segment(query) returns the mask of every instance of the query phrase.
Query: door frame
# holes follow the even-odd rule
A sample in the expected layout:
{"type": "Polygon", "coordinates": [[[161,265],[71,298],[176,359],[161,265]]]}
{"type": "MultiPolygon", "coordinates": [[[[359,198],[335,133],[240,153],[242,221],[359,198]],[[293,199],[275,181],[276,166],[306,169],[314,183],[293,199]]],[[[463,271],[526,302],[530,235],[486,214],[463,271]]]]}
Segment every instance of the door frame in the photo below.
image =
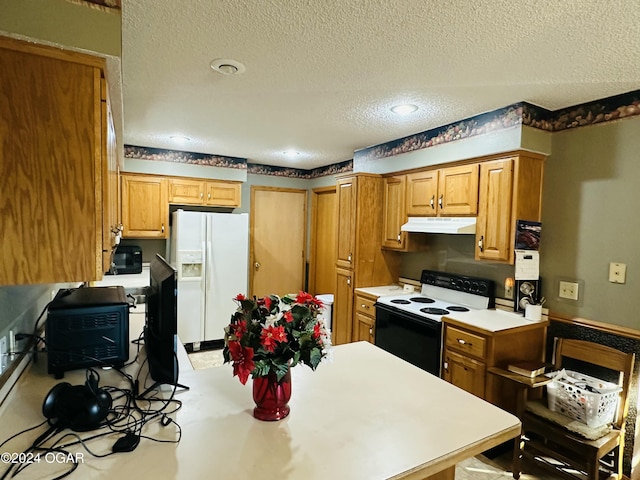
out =
{"type": "Polygon", "coordinates": [[[250,295],[253,295],[253,291],[255,255],[254,242],[255,216],[255,193],[258,191],[269,191],[299,193],[304,193],[304,210],[303,214],[304,222],[302,261],[302,273],[303,284],[301,288],[306,288],[306,283],[307,279],[305,274],[307,262],[307,234],[309,218],[308,217],[308,201],[309,191],[305,189],[281,187],[276,187],[256,185],[252,185],[250,193],[250,210],[249,219],[250,223],[249,230],[249,287],[250,295]]]}
{"type": "MultiPolygon", "coordinates": [[[[311,190],[311,212],[310,235],[310,247],[309,251],[312,256],[309,259],[308,291],[312,292],[316,290],[315,279],[316,267],[316,263],[314,255],[316,251],[317,243],[318,204],[317,204],[319,195],[330,193],[338,194],[336,185],[331,186],[315,188],[311,190]]],[[[329,293],[335,293],[335,286],[334,291],[329,293]]]]}

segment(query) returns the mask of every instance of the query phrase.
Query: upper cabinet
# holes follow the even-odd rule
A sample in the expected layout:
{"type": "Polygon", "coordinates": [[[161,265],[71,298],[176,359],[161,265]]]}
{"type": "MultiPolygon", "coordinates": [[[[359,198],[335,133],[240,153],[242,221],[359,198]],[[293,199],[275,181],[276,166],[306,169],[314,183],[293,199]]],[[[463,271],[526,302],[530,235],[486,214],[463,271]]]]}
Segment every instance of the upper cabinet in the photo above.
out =
{"type": "Polygon", "coordinates": [[[423,235],[410,235],[406,232],[401,231],[402,225],[407,222],[407,187],[409,183],[407,175],[384,177],[384,193],[382,227],[382,248],[390,250],[405,251],[418,251],[426,245],[426,237],[423,235]]]}
{"type": "Polygon", "coordinates": [[[59,283],[99,280],[108,266],[118,220],[116,203],[117,176],[113,129],[109,127],[109,115],[105,84],[105,60],[101,58],[4,37],[0,37],[0,180],[0,247],[5,253],[0,261],[0,285],[59,283]]]}
{"type": "Polygon", "coordinates": [[[408,216],[473,216],[477,214],[478,208],[478,186],[479,164],[470,164],[412,173],[407,175],[407,186],[406,211],[408,216]]]}
{"type": "Polygon", "coordinates": [[[167,178],[160,176],[128,174],[122,174],[122,210],[123,236],[127,238],[169,238],[169,225],[168,182],[167,178]]]}
{"type": "Polygon", "coordinates": [[[235,208],[240,207],[241,201],[241,182],[235,182],[198,179],[193,179],[177,177],[172,177],[169,181],[169,202],[173,204],[210,206],[235,208]]]}
{"type": "Polygon", "coordinates": [[[479,207],[476,230],[476,242],[475,259],[514,263],[514,251],[516,227],[516,220],[541,221],[541,206],[544,156],[527,152],[480,163],[480,184],[479,207]]]}

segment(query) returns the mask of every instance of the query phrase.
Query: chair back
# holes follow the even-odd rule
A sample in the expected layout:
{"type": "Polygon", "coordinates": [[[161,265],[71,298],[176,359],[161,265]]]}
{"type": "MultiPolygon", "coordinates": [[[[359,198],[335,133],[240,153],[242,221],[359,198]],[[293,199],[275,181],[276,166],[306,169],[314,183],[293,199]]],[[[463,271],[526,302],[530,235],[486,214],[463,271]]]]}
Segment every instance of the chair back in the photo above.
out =
{"type": "Polygon", "coordinates": [[[635,358],[635,353],[626,353],[611,347],[592,342],[580,340],[560,338],[557,343],[555,359],[555,370],[563,369],[563,360],[569,358],[606,368],[610,370],[619,372],[619,379],[618,384],[622,387],[614,424],[618,428],[622,428],[628,409],[628,395],[635,358]]]}

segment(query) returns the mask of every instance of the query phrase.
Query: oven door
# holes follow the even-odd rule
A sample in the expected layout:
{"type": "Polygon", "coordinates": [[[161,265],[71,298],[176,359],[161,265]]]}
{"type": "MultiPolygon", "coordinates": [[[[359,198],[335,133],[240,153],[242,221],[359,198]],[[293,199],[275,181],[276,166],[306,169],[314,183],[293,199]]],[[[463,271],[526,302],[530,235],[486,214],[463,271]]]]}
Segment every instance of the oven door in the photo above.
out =
{"type": "Polygon", "coordinates": [[[442,333],[441,322],[432,320],[382,304],[376,303],[376,321],[375,344],[381,348],[436,376],[440,376],[442,333]]]}

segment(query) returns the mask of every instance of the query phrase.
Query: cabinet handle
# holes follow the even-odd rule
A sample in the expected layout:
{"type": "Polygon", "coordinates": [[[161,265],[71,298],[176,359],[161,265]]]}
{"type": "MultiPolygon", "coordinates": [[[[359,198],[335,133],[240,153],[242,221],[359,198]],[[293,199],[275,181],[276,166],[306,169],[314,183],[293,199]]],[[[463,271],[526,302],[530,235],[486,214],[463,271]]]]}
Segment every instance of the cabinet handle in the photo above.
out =
{"type": "Polygon", "coordinates": [[[458,338],[457,341],[460,345],[467,345],[471,347],[472,345],[472,343],[470,342],[466,342],[465,340],[458,338]]]}
{"type": "Polygon", "coordinates": [[[370,308],[369,306],[365,304],[361,304],[361,308],[365,309],[369,309],[370,308]]]}
{"type": "Polygon", "coordinates": [[[211,197],[211,193],[208,193],[208,198],[210,201],[211,197]]]}
{"type": "Polygon", "coordinates": [[[400,245],[401,241],[401,234],[400,232],[397,236],[397,241],[400,245]]]}
{"type": "Polygon", "coordinates": [[[351,277],[347,277],[347,285],[351,285],[351,277]]]}
{"type": "Polygon", "coordinates": [[[478,242],[478,245],[480,252],[483,252],[484,245],[484,236],[481,236],[478,242]]]}
{"type": "Polygon", "coordinates": [[[439,208],[443,208],[443,194],[441,194],[438,200],[438,204],[439,208]]]}
{"type": "Polygon", "coordinates": [[[204,194],[202,191],[200,194],[200,195],[201,200],[204,196],[204,194]]]}
{"type": "Polygon", "coordinates": [[[351,263],[352,261],[352,253],[350,253],[347,258],[348,262],[351,263]]]}
{"type": "Polygon", "coordinates": [[[447,372],[448,372],[448,361],[445,361],[443,365],[444,370],[447,372]]]}
{"type": "Polygon", "coordinates": [[[370,327],[369,332],[370,336],[374,335],[373,334],[373,329],[374,328],[370,327]]]}
{"type": "Polygon", "coordinates": [[[430,205],[433,211],[434,209],[435,211],[435,195],[432,195],[431,199],[430,200],[430,205]]]}
{"type": "Polygon", "coordinates": [[[161,227],[161,232],[164,233],[165,231],[165,227],[163,223],[161,227]]]}

